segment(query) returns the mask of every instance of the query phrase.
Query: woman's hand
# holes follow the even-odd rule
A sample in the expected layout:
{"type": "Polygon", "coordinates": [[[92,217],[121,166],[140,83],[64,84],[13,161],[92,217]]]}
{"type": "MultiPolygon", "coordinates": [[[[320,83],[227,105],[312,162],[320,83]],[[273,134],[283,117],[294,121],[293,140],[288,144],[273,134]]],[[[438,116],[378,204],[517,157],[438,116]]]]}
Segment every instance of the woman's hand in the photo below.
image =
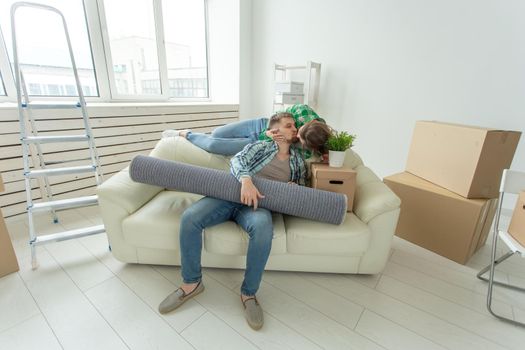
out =
{"type": "Polygon", "coordinates": [[[285,137],[281,134],[279,133],[279,129],[277,128],[273,128],[275,129],[271,129],[267,130],[265,134],[274,141],[279,143],[285,141],[285,137]]]}
{"type": "Polygon", "coordinates": [[[241,178],[241,203],[251,207],[253,203],[254,210],[257,210],[258,204],[258,200],[264,197],[258,190],[253,183],[251,178],[247,177],[241,178]]]}

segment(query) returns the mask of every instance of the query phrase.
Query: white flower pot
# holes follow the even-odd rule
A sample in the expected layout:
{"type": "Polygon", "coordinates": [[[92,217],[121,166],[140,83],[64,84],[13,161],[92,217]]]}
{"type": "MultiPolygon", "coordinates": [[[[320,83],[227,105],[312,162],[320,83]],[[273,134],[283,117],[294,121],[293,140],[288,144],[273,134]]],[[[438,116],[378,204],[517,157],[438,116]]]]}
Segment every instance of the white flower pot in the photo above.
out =
{"type": "Polygon", "coordinates": [[[329,153],[329,166],[332,167],[342,167],[344,162],[346,152],[344,151],[334,151],[330,150],[329,153]]]}

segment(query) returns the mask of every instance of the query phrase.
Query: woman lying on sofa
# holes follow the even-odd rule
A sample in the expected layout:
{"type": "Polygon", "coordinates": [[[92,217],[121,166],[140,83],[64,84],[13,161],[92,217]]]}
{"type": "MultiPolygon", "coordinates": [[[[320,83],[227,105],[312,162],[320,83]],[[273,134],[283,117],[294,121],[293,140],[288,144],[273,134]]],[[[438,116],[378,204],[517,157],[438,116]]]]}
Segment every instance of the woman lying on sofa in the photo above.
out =
{"type": "MultiPolygon", "coordinates": [[[[180,136],[185,138],[195,145],[211,153],[225,155],[232,155],[238,153],[248,144],[261,140],[270,140],[281,137],[275,128],[268,127],[268,118],[259,118],[239,121],[222,126],[214,130],[211,135],[202,133],[195,133],[189,130],[165,130],[162,134],[162,138],[167,137],[180,136]]],[[[331,134],[331,130],[312,108],[303,104],[296,104],[286,110],[293,117],[297,131],[298,129],[297,138],[305,149],[324,154],[324,146],[328,138],[331,134]]],[[[305,152],[305,158],[310,158],[310,152],[305,152]]]]}
{"type": "Polygon", "coordinates": [[[251,177],[256,176],[283,182],[291,182],[304,185],[306,178],[306,167],[303,158],[293,144],[297,131],[293,117],[290,113],[278,113],[270,118],[269,127],[278,130],[279,141],[260,141],[249,144],[231,159],[231,172],[241,183],[241,204],[209,197],[204,197],[185,210],[181,218],[179,235],[180,239],[181,269],[183,284],[159,305],[159,313],[170,312],[204,290],[201,271],[202,230],[232,219],[249,234],[245,274],[241,289],[241,299],[248,324],[256,330],[263,326],[263,311],[255,296],[260,284],[272,245],[273,233],[272,214],[268,209],[258,208],[258,200],[264,197],[255,186],[251,177]]]}

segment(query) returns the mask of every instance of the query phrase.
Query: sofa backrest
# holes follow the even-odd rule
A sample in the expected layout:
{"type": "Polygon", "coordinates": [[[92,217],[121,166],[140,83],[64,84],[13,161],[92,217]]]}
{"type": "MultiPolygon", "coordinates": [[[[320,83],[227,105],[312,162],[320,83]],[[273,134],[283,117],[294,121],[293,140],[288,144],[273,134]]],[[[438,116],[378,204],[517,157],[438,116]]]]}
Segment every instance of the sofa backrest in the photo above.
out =
{"type": "MultiPolygon", "coordinates": [[[[183,137],[171,137],[160,140],[150,154],[150,156],[168,160],[184,162],[184,163],[211,168],[229,171],[229,165],[230,157],[219,155],[209,153],[194,145],[183,137]]],[[[344,165],[354,169],[363,164],[360,156],[351,149],[346,152],[344,165]]]]}
{"type": "Polygon", "coordinates": [[[346,153],[344,162],[344,166],[354,169],[361,165],[363,165],[363,162],[360,156],[355,152],[351,149],[350,149],[346,151],[346,153]]]}
{"type": "Polygon", "coordinates": [[[193,165],[229,171],[229,157],[209,153],[194,145],[183,137],[168,137],[160,140],[150,154],[150,156],[163,159],[182,162],[193,165]]]}

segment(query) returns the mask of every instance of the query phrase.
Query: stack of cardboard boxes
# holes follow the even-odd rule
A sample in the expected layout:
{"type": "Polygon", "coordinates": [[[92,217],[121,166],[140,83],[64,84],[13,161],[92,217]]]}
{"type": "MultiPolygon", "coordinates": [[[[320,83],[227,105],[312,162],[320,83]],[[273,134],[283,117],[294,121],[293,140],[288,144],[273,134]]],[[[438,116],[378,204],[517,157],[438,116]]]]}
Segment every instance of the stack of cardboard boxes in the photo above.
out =
{"type": "Polygon", "coordinates": [[[463,264],[485,243],[494,217],[503,169],[510,167],[521,133],[430,121],[418,121],[416,125],[408,158],[406,172],[386,177],[383,181],[402,199],[401,212],[396,231],[396,235],[457,262],[463,264]]]}
{"type": "Polygon", "coordinates": [[[304,83],[300,82],[290,81],[279,81],[275,83],[275,95],[274,102],[278,104],[288,104],[290,105],[302,103],[304,102],[304,83]]]}
{"type": "MultiPolygon", "coordinates": [[[[0,209],[0,277],[19,270],[18,262],[10,239],[4,219],[0,209]]],[[[0,176],[0,192],[4,192],[4,187],[1,175],[0,176]]]]}

